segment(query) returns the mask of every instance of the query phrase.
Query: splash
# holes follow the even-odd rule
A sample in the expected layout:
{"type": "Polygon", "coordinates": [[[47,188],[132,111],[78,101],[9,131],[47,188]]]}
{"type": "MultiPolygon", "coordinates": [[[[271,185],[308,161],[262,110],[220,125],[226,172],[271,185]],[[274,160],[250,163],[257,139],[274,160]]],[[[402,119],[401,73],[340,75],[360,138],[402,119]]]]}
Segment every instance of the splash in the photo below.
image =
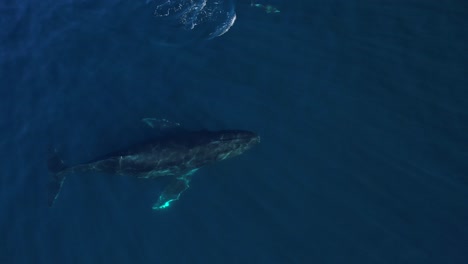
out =
{"type": "Polygon", "coordinates": [[[236,19],[236,13],[235,15],[233,0],[149,0],[148,3],[156,4],[154,15],[159,18],[168,20],[175,23],[187,31],[198,31],[205,39],[212,39],[220,36],[226,33],[233,25],[236,19]]]}

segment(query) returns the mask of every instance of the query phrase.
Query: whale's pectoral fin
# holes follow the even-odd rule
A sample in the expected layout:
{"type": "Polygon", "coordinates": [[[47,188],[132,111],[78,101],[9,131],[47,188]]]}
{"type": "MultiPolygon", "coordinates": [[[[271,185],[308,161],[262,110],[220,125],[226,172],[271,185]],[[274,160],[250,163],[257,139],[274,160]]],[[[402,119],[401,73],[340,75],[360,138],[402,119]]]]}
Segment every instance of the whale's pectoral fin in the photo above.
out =
{"type": "Polygon", "coordinates": [[[157,210],[161,209],[168,208],[172,202],[179,199],[181,193],[188,189],[191,178],[190,175],[184,175],[173,180],[168,184],[159,197],[158,201],[154,204],[152,208],[153,210],[157,210]]]}
{"type": "Polygon", "coordinates": [[[48,168],[50,173],[51,173],[48,186],[48,204],[50,208],[58,196],[62,186],[65,179],[64,170],[65,172],[66,167],[62,159],[58,155],[57,150],[54,150],[54,152],[50,154],[48,161],[48,168]]]}
{"type": "Polygon", "coordinates": [[[52,175],[49,180],[48,187],[48,206],[51,207],[54,203],[58,196],[62,186],[65,179],[65,177],[64,176],[56,175],[52,175]]]}

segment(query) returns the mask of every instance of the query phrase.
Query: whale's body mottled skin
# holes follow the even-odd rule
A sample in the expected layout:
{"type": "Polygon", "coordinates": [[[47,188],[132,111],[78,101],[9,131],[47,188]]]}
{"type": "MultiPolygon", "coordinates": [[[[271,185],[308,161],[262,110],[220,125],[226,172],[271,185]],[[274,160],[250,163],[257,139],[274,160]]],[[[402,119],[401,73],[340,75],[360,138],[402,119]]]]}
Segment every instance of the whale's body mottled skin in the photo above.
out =
{"type": "Polygon", "coordinates": [[[53,204],[57,197],[66,175],[78,172],[98,172],[130,176],[147,179],[153,179],[161,177],[171,177],[171,181],[162,192],[157,202],[153,205],[153,209],[160,209],[168,207],[172,201],[177,200],[182,192],[188,188],[193,173],[200,168],[209,164],[239,155],[260,142],[260,138],[253,132],[239,130],[203,131],[191,131],[158,137],[152,140],[146,141],[124,150],[110,153],[102,157],[89,162],[66,168],[62,161],[55,156],[49,162],[49,168],[53,174],[52,180],[49,185],[49,206],[53,204]]]}

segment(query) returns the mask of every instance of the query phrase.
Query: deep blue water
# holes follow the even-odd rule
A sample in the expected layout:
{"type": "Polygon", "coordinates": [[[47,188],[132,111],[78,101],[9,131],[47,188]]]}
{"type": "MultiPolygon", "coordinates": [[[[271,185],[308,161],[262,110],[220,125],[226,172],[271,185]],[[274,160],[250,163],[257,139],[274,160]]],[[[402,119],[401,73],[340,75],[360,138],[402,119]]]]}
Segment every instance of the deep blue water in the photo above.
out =
{"type": "Polygon", "coordinates": [[[427,0],[359,1],[262,1],[277,7],[281,13],[268,14],[260,8],[250,7],[250,1],[223,2],[224,14],[236,12],[237,20],[225,35],[207,40],[224,18],[213,17],[191,29],[173,17],[155,17],[155,4],[142,1],[105,0],[9,1],[0,2],[0,146],[1,150],[0,205],[0,263],[367,263],[468,263],[468,52],[468,2],[427,0]],[[195,174],[191,186],[173,206],[163,212],[150,209],[162,188],[160,182],[105,175],[82,174],[68,177],[55,207],[47,208],[47,155],[51,146],[59,148],[66,162],[73,164],[90,159],[133,141],[146,127],[140,120],[146,117],[167,118],[189,129],[247,129],[260,133],[263,143],[240,157],[204,168],[195,174]]]}

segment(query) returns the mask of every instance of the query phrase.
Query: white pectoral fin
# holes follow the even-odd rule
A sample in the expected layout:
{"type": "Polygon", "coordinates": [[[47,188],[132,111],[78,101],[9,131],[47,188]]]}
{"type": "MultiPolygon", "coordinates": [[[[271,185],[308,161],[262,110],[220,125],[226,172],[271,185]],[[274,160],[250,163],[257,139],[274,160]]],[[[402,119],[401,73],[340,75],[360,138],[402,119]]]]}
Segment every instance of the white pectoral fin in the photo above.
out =
{"type": "Polygon", "coordinates": [[[191,179],[190,175],[183,175],[183,176],[175,178],[167,185],[159,197],[158,201],[153,205],[152,209],[154,210],[158,210],[162,209],[167,208],[170,206],[172,202],[178,200],[182,192],[183,192],[189,188],[189,184],[191,179]]]}
{"type": "Polygon", "coordinates": [[[59,194],[62,186],[65,179],[65,176],[63,175],[56,174],[51,176],[49,181],[48,188],[48,204],[50,208],[53,205],[59,194]]]}

